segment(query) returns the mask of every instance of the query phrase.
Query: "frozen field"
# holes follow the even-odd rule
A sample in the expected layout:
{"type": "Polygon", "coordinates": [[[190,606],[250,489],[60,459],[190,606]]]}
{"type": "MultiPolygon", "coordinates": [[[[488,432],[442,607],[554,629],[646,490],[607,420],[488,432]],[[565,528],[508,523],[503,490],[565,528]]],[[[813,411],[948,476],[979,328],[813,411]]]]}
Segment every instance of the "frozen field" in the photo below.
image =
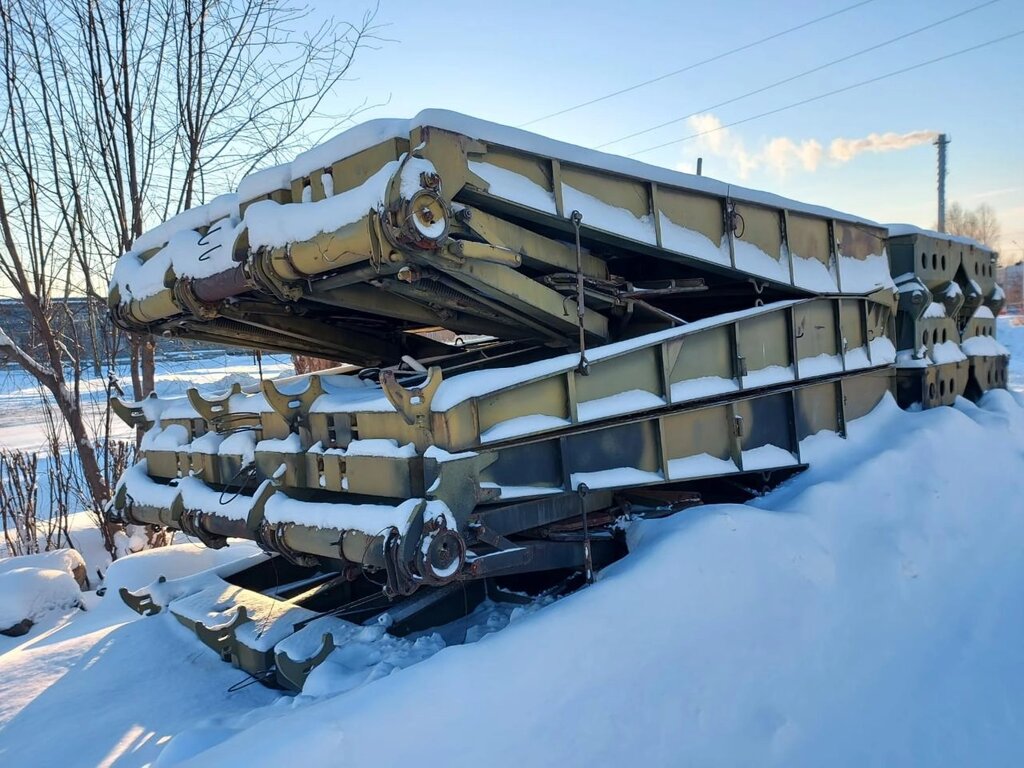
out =
{"type": "MultiPolygon", "coordinates": [[[[0,446],[22,450],[39,450],[46,446],[44,430],[45,420],[38,385],[18,367],[0,367],[0,446]]],[[[223,354],[195,360],[162,360],[157,362],[157,390],[161,395],[182,394],[191,386],[208,387],[228,386],[231,382],[254,383],[258,378],[258,370],[251,355],[223,354]]],[[[105,408],[107,381],[104,376],[86,378],[82,384],[83,398],[94,432],[101,432],[105,408]]],[[[262,364],[264,376],[268,378],[291,374],[293,370],[288,356],[264,356],[262,364]]],[[[128,368],[116,370],[119,383],[128,394],[131,390],[131,380],[128,368]]],[[[114,417],[115,436],[127,437],[131,430],[114,417]]]]}

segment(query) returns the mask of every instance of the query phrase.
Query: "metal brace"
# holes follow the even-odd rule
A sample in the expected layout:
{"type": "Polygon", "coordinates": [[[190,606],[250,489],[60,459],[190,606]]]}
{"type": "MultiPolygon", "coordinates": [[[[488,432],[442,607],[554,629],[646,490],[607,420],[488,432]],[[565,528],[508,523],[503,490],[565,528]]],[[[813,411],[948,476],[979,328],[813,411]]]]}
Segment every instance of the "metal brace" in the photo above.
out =
{"type": "Polygon", "coordinates": [[[580,360],[577,369],[581,375],[589,375],[589,362],[586,357],[584,321],[585,309],[584,279],[582,268],[582,257],[580,235],[580,229],[583,216],[579,210],[573,210],[570,217],[574,228],[575,238],[576,264],[576,295],[579,338],[580,360]]]}
{"type": "Polygon", "coordinates": [[[386,576],[386,584],[383,590],[385,595],[391,600],[397,597],[411,595],[419,585],[401,556],[402,537],[396,528],[391,528],[383,544],[383,554],[386,576]]]}
{"type": "Polygon", "coordinates": [[[589,491],[589,487],[584,483],[580,483],[577,487],[577,494],[579,495],[583,526],[584,546],[584,557],[585,579],[587,584],[594,584],[594,579],[592,556],[592,551],[589,527],[587,506],[585,502],[585,498],[589,491]]]}

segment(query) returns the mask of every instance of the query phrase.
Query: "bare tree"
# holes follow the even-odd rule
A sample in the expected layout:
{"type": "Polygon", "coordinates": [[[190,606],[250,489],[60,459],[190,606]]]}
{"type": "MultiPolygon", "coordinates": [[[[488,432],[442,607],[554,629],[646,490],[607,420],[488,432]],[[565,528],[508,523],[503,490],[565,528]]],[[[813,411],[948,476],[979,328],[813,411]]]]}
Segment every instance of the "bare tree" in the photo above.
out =
{"type": "Polygon", "coordinates": [[[982,203],[973,210],[964,208],[959,202],[953,202],[948,211],[946,219],[946,231],[951,234],[969,237],[987,246],[994,248],[998,247],[1001,234],[1001,225],[994,209],[987,203],[982,203]]]}
{"type": "MultiPolygon", "coordinates": [[[[82,386],[86,347],[107,349],[107,365],[113,372],[118,346],[98,342],[113,331],[100,320],[81,330],[67,314],[66,299],[84,295],[94,301],[100,319],[111,265],[150,224],[205,201],[208,188],[226,189],[257,166],[309,142],[318,128],[335,127],[354,114],[326,115],[320,111],[325,98],[336,90],[360,49],[374,41],[376,8],[371,8],[354,24],[331,21],[302,36],[293,31],[309,21],[306,10],[275,0],[0,0],[0,279],[22,299],[31,319],[33,344],[18,343],[0,331],[0,352],[29,372],[47,392],[60,413],[81,466],[88,503],[98,511],[108,497],[111,478],[97,452],[83,404],[82,386]]],[[[153,389],[153,343],[145,339],[133,340],[132,386],[137,398],[153,389]]]]}

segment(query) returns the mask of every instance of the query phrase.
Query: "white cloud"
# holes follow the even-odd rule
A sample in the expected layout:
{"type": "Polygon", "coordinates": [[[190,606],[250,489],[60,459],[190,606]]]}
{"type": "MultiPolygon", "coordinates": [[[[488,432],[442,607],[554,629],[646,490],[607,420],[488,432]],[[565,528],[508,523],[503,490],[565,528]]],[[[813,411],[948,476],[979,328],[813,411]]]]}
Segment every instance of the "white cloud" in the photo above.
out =
{"type": "MultiPolygon", "coordinates": [[[[933,141],[938,134],[933,131],[916,131],[904,134],[891,132],[870,134],[862,138],[835,138],[829,144],[827,154],[822,143],[815,139],[799,140],[784,136],[763,140],[754,150],[748,149],[743,139],[721,125],[721,120],[713,114],[700,114],[689,119],[689,124],[694,133],[700,134],[698,140],[701,153],[725,159],[733,172],[741,179],[746,179],[753,170],[766,169],[782,177],[794,169],[814,173],[826,158],[833,164],[845,164],[864,152],[876,153],[901,150],[933,141]]],[[[690,164],[678,166],[680,170],[691,170],[690,164]]]]}

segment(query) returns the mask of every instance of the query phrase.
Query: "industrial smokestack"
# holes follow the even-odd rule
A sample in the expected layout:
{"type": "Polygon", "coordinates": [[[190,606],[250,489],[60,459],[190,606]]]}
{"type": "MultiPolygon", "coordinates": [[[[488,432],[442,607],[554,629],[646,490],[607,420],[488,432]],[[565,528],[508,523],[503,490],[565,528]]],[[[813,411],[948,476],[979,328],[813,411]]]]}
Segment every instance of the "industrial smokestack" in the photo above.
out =
{"type": "Polygon", "coordinates": [[[950,141],[945,133],[940,133],[934,143],[938,148],[938,197],[937,228],[939,232],[945,232],[945,191],[946,169],[946,147],[950,141]]]}

